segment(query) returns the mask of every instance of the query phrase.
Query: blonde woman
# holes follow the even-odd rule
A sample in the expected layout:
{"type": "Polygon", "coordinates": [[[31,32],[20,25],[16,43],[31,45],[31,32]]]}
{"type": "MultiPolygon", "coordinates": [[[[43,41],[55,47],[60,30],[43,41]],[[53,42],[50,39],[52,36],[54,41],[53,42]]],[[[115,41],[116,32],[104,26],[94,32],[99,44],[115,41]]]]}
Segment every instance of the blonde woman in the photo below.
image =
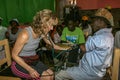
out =
{"type": "MultiPolygon", "coordinates": [[[[55,15],[53,15],[52,11],[47,9],[44,9],[44,10],[37,12],[38,13],[34,16],[33,21],[31,26],[25,28],[19,35],[17,39],[13,49],[12,52],[12,57],[14,61],[12,63],[11,68],[13,72],[16,76],[20,76],[19,77],[28,79],[33,80],[33,79],[36,80],[53,80],[53,71],[51,70],[45,65],[41,62],[39,60],[38,56],[36,54],[35,50],[38,46],[39,42],[42,38],[44,39],[46,43],[51,45],[50,40],[49,41],[47,37],[46,39],[46,37],[49,31],[53,29],[53,26],[57,24],[58,22],[57,16],[56,18],[55,15]]],[[[55,49],[59,49],[62,50],[64,49],[58,46],[53,43],[54,44],[52,44],[55,49]]]]}

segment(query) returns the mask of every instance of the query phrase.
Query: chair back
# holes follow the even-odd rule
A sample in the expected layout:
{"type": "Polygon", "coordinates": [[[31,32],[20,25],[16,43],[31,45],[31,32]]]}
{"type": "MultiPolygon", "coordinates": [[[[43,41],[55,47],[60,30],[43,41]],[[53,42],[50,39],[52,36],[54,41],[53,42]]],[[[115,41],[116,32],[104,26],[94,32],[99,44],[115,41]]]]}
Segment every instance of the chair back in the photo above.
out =
{"type": "Polygon", "coordinates": [[[119,48],[115,48],[114,51],[113,63],[112,68],[112,80],[118,80],[119,75],[119,71],[120,61],[120,49],[119,48]]]}
{"type": "MultiPolygon", "coordinates": [[[[0,54],[5,54],[1,56],[3,57],[0,59],[0,66],[4,65],[6,62],[8,67],[11,65],[11,58],[10,53],[9,44],[7,39],[3,39],[5,40],[0,40],[0,47],[2,47],[1,51],[0,49],[0,54]]],[[[2,71],[1,69],[0,72],[2,71]]],[[[5,68],[7,68],[6,66],[5,68]]],[[[3,68],[3,70],[4,70],[4,69],[3,68]]]]}

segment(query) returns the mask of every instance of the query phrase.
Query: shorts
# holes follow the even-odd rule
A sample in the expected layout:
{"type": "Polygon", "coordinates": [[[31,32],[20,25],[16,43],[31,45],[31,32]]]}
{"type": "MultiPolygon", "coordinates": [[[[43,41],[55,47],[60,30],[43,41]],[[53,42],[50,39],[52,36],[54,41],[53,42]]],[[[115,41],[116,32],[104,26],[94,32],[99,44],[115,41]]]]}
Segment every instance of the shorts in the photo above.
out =
{"type": "MultiPolygon", "coordinates": [[[[12,72],[17,76],[21,77],[22,78],[27,78],[28,79],[32,77],[30,76],[28,71],[14,61],[13,60],[11,67],[12,72]]],[[[35,62],[31,65],[30,66],[36,70],[40,75],[45,71],[48,70],[48,67],[41,62],[42,61],[38,61],[36,62],[35,62]]]]}

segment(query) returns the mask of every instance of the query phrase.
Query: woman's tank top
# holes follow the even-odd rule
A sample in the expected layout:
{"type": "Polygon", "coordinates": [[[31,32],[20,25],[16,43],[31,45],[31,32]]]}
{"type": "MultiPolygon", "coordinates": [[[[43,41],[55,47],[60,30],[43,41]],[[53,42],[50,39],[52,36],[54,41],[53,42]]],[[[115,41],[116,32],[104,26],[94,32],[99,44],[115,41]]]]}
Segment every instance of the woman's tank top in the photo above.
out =
{"type": "Polygon", "coordinates": [[[38,47],[39,43],[42,38],[41,37],[39,38],[34,39],[32,33],[32,28],[30,27],[26,27],[27,32],[28,30],[29,37],[28,41],[24,46],[22,49],[22,50],[19,55],[20,56],[29,56],[36,55],[36,51],[35,51],[38,47]]]}

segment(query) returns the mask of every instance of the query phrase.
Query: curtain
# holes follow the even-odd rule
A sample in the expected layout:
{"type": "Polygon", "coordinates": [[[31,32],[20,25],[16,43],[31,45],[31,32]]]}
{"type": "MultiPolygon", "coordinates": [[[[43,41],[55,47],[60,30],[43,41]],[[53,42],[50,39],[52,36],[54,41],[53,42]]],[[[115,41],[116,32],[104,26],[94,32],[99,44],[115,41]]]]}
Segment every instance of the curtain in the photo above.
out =
{"type": "Polygon", "coordinates": [[[51,9],[54,13],[55,9],[54,10],[55,6],[55,1],[53,0],[0,0],[0,17],[4,18],[3,19],[2,25],[7,26],[9,25],[9,21],[14,18],[17,18],[18,19],[20,23],[31,22],[32,22],[32,19],[36,12],[46,8],[47,9],[51,9]]]}

